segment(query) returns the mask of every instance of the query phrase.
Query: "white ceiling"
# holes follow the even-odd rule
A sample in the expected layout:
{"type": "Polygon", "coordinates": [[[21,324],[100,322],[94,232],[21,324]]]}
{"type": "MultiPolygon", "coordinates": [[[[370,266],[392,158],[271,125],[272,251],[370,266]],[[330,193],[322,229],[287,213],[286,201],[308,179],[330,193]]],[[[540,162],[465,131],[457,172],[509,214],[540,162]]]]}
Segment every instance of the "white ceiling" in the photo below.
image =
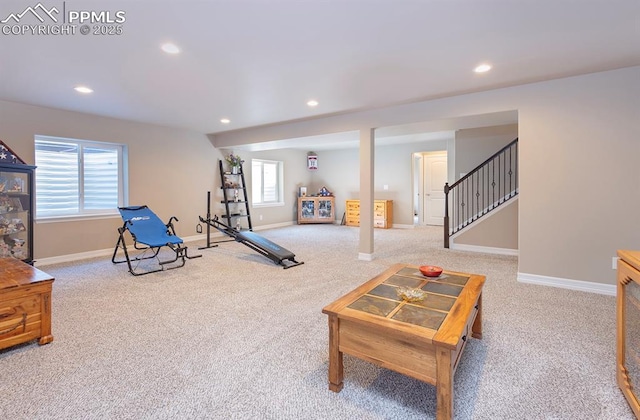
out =
{"type": "MultiPolygon", "coordinates": [[[[452,95],[629,66],[640,65],[640,0],[309,0],[113,1],[41,1],[44,8],[69,11],[78,10],[125,12],[121,35],[81,35],[77,26],[75,35],[0,35],[0,99],[189,129],[208,134],[452,95]],[[177,55],[168,55],[159,49],[165,41],[175,42],[183,51],[177,55]],[[481,62],[490,62],[494,70],[485,74],[473,74],[472,69],[481,62]],[[95,93],[81,96],[72,89],[80,83],[91,87],[95,93]],[[321,102],[315,109],[305,106],[310,98],[321,102]],[[232,121],[226,126],[219,121],[224,116],[232,121]]],[[[0,2],[0,21],[37,5],[38,0],[0,2]]],[[[39,24],[33,14],[24,14],[20,23],[39,24]]]]}

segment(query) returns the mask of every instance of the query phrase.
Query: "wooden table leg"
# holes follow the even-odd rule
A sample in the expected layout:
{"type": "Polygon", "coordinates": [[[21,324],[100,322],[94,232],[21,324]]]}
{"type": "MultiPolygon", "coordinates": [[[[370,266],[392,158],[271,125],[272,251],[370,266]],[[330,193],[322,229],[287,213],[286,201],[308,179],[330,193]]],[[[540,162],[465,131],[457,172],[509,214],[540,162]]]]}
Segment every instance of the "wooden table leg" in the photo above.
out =
{"type": "Polygon", "coordinates": [[[337,316],[329,316],[329,390],[336,392],[340,392],[343,387],[343,379],[344,375],[343,368],[343,354],[339,350],[339,320],[337,316]]]}
{"type": "Polygon", "coordinates": [[[436,376],[437,409],[436,416],[436,420],[449,420],[453,418],[453,373],[451,359],[451,350],[446,348],[438,347],[436,349],[436,367],[437,371],[436,376]]]}
{"type": "Polygon", "coordinates": [[[43,293],[41,301],[41,336],[39,339],[39,345],[44,345],[49,343],[53,341],[53,337],[51,333],[51,293],[43,293]]]}
{"type": "Polygon", "coordinates": [[[472,337],[478,339],[482,339],[482,293],[479,294],[478,301],[478,310],[474,322],[472,326],[472,337]]]}

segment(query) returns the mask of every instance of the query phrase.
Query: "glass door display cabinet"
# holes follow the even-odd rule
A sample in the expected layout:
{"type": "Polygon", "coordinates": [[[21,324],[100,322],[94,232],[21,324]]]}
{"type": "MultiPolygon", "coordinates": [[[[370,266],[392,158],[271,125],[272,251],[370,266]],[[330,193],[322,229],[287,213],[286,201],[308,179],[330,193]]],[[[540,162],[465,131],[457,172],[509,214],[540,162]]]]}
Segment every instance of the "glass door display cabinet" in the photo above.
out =
{"type": "Polygon", "coordinates": [[[618,260],[617,291],[617,380],[620,387],[636,417],[640,419],[640,251],[618,250],[619,262],[618,260]]]}
{"type": "Polygon", "coordinates": [[[334,204],[334,196],[317,196],[313,197],[298,197],[298,224],[313,223],[333,223],[335,219],[334,204]]]}
{"type": "Polygon", "coordinates": [[[30,264],[33,264],[33,216],[34,204],[33,195],[35,166],[27,165],[10,150],[4,143],[0,141],[0,257],[12,257],[30,264]]]}

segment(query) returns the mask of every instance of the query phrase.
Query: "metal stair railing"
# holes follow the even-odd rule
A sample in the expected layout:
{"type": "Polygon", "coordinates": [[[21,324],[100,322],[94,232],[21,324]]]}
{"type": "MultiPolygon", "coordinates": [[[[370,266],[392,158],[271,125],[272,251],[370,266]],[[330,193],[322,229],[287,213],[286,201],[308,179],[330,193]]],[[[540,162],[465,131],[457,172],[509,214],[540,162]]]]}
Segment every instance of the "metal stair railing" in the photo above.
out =
{"type": "Polygon", "coordinates": [[[518,194],[518,137],[482,163],[473,170],[451,185],[445,183],[444,247],[449,248],[450,237],[500,206],[518,194]]]}

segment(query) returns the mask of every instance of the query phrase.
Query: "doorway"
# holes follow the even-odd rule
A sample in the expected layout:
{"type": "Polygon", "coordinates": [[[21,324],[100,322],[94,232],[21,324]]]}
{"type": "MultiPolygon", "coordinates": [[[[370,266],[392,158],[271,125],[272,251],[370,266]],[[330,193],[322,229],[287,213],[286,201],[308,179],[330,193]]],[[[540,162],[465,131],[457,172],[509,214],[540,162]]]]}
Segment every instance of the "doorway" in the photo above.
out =
{"type": "Polygon", "coordinates": [[[415,153],[412,158],[413,162],[414,208],[414,224],[442,226],[444,223],[444,213],[445,201],[444,186],[448,179],[447,160],[447,151],[438,151],[436,152],[425,152],[415,153]]]}

